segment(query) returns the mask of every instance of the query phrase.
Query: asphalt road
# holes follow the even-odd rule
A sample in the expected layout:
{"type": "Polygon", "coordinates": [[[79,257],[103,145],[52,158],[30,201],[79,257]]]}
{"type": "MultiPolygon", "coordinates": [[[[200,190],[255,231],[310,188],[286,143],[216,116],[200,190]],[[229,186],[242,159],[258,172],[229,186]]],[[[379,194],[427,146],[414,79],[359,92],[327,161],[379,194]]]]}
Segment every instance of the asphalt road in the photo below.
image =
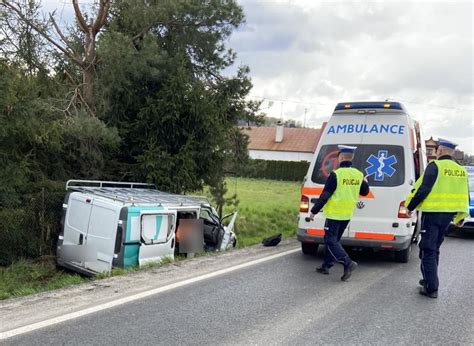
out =
{"type": "Polygon", "coordinates": [[[85,344],[91,345],[126,344],[246,344],[421,344],[474,344],[474,235],[447,238],[441,252],[439,299],[431,299],[418,295],[419,263],[416,250],[408,264],[395,263],[388,254],[352,253],[360,265],[349,282],[341,282],[342,267],[333,268],[331,275],[316,274],[314,270],[321,260],[322,252],[314,258],[295,253],[244,269],[166,292],[134,302],[15,337],[4,341],[6,345],[85,344]]]}

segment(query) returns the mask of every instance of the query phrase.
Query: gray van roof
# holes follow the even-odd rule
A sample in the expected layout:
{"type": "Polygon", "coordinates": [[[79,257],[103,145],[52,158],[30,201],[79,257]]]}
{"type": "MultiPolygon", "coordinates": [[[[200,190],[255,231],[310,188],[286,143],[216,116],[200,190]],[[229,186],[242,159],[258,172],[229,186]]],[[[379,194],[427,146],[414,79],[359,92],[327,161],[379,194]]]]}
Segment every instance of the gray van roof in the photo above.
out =
{"type": "Polygon", "coordinates": [[[206,197],[196,196],[181,195],[164,192],[157,190],[153,185],[142,183],[102,182],[104,181],[73,180],[69,180],[66,184],[66,190],[85,193],[128,204],[138,204],[147,203],[158,204],[186,206],[192,205],[193,206],[205,204],[211,205],[206,197]],[[107,185],[116,185],[114,186],[105,186],[107,185]]]}

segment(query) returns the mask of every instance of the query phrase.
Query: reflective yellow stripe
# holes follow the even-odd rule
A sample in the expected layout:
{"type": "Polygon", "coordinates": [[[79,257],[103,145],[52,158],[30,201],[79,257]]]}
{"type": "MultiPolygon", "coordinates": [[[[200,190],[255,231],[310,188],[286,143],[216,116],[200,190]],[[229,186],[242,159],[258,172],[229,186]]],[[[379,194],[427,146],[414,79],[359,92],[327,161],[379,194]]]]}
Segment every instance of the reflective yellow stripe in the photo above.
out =
{"type": "Polygon", "coordinates": [[[458,202],[446,202],[442,201],[440,202],[430,201],[424,203],[424,206],[455,206],[468,207],[468,204],[465,202],[460,201],[458,202]]]}
{"type": "Polygon", "coordinates": [[[464,199],[466,196],[464,194],[454,193],[430,193],[430,197],[435,198],[441,198],[454,199],[458,198],[460,199],[464,199]]]}

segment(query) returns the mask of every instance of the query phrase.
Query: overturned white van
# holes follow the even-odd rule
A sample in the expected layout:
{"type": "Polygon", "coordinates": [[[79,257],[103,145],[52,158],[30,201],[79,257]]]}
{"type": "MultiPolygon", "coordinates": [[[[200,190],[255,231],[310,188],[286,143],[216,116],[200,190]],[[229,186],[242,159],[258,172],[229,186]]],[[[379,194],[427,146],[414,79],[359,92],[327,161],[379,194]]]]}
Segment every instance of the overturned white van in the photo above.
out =
{"type": "Polygon", "coordinates": [[[327,177],[337,166],[338,144],[358,146],[352,165],[367,176],[371,191],[368,196],[360,198],[352,218],[341,239],[341,244],[350,247],[364,247],[393,250],[398,261],[406,263],[409,259],[412,241],[416,239],[419,228],[417,221],[417,215],[409,216],[404,205],[405,198],[426,166],[426,149],[419,123],[412,119],[403,106],[397,102],[348,102],[337,105],[329,121],[322,130],[322,135],[318,144],[303,185],[302,190],[298,232],[297,236],[302,245],[303,254],[312,254],[316,252],[319,244],[324,243],[324,218],[320,212],[312,222],[306,221],[312,206],[322,192],[327,177]]]}
{"type": "Polygon", "coordinates": [[[85,275],[93,275],[100,272],[108,272],[113,268],[127,268],[161,260],[167,257],[174,258],[175,253],[179,252],[179,229],[181,220],[195,220],[201,223],[201,246],[211,245],[213,250],[225,250],[236,245],[236,238],[232,229],[237,213],[229,215],[232,219],[228,226],[223,226],[214,209],[206,198],[172,194],[159,191],[148,184],[78,180],[69,180],[66,185],[67,192],[63,206],[63,213],[57,247],[57,261],[58,265],[85,275]]]}

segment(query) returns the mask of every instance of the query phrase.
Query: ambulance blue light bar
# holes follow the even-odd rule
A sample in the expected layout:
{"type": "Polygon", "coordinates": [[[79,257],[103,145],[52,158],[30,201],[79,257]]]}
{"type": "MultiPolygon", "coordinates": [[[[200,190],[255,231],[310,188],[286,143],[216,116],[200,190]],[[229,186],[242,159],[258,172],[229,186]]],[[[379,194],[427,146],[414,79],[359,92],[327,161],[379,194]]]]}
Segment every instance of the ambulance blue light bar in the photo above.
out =
{"type": "Polygon", "coordinates": [[[349,102],[345,103],[338,103],[336,107],[335,106],[335,111],[341,110],[362,109],[388,109],[405,110],[405,109],[401,103],[397,102],[349,102]]]}

